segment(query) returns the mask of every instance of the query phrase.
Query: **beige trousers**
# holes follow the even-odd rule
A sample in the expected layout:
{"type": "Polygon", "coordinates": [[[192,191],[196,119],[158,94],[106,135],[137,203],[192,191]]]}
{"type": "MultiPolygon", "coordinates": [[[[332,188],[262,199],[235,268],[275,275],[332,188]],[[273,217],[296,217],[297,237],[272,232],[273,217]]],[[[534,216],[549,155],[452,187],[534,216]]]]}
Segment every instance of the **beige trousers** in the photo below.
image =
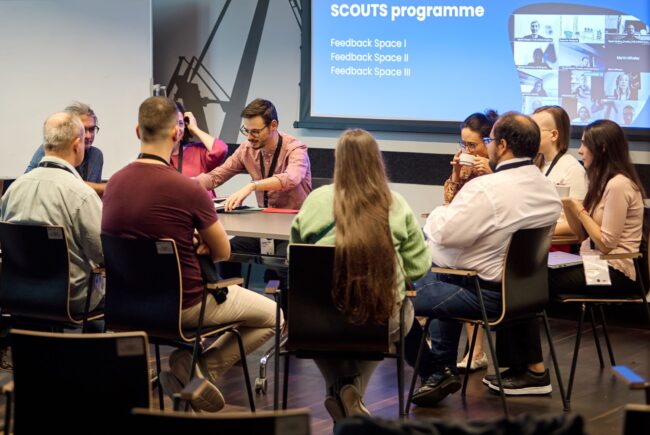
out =
{"type": "MultiPolygon", "coordinates": [[[[228,286],[229,293],[226,301],[222,304],[217,304],[213,296],[208,294],[204,318],[204,325],[209,325],[233,322],[243,322],[239,328],[246,354],[254,351],[275,334],[276,302],[262,295],[239,286],[228,286]]],[[[226,333],[217,339],[200,357],[201,367],[207,369],[211,382],[218,378],[240,359],[239,349],[235,335],[231,333],[226,333]]],[[[181,316],[183,327],[197,327],[200,313],[200,303],[184,310],[181,316]]]]}

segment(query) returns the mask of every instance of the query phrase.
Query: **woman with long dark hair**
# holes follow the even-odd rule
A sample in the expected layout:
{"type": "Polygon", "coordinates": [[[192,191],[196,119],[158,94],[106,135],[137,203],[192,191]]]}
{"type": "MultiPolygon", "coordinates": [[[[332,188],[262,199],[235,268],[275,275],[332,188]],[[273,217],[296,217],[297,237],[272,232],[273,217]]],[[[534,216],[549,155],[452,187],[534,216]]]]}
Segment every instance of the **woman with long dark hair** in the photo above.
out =
{"type": "MultiPolygon", "coordinates": [[[[562,198],[569,228],[583,242],[580,250],[581,254],[592,254],[596,255],[638,252],[642,234],[644,190],[630,158],[628,142],[621,127],[612,120],[598,120],[588,125],[584,131],[578,152],[582,156],[588,179],[588,189],[583,202],[569,198],[562,198]]],[[[549,276],[551,291],[562,292],[570,281],[578,281],[577,291],[584,293],[597,294],[601,292],[624,292],[635,287],[636,276],[632,259],[608,260],[612,286],[585,286],[584,276],[576,276],[583,272],[581,267],[560,269],[557,274],[551,272],[549,276]]]]}
{"type": "MultiPolygon", "coordinates": [[[[376,140],[365,130],[348,130],[341,135],[336,146],[334,184],[315,189],[307,198],[292,225],[291,243],[311,243],[335,246],[335,258],[332,297],[338,307],[352,322],[381,324],[388,322],[391,341],[397,342],[399,334],[399,311],[402,303],[407,303],[405,325],[411,326],[413,319],[413,307],[405,297],[405,282],[420,279],[431,268],[431,258],[416,217],[402,196],[389,189],[382,158],[376,140]]],[[[378,363],[373,361],[316,359],[316,363],[326,381],[325,407],[335,421],[350,415],[369,414],[362,400],[369,379],[378,363]]]]}
{"type": "MultiPolygon", "coordinates": [[[[642,233],[644,205],[643,201],[644,191],[630,158],[628,143],[620,126],[609,120],[598,120],[588,125],[584,131],[579,152],[583,160],[588,179],[588,189],[583,201],[568,197],[562,199],[567,222],[557,223],[556,234],[574,233],[582,242],[580,255],[593,255],[631,253],[639,251],[642,233]]],[[[543,364],[538,321],[533,321],[519,323],[517,328],[508,328],[508,352],[517,354],[522,362],[520,366],[512,366],[501,374],[505,393],[514,395],[529,394],[549,394],[552,389],[548,372],[543,364]]],[[[549,270],[549,292],[553,294],[618,295],[632,295],[637,293],[636,274],[632,259],[613,259],[607,261],[611,285],[587,285],[584,268],[580,265],[549,270]]],[[[489,388],[498,390],[497,384],[487,381],[489,388]]]]}

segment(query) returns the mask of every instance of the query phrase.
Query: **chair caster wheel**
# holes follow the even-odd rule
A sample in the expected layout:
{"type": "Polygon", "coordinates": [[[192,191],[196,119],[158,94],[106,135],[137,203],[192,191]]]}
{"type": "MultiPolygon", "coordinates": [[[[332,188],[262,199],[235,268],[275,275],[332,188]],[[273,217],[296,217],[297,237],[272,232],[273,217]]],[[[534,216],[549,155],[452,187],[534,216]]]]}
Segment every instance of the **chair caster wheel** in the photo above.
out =
{"type": "Polygon", "coordinates": [[[255,390],[256,394],[261,395],[265,395],[267,390],[267,379],[265,378],[256,378],[255,383],[255,390]]]}

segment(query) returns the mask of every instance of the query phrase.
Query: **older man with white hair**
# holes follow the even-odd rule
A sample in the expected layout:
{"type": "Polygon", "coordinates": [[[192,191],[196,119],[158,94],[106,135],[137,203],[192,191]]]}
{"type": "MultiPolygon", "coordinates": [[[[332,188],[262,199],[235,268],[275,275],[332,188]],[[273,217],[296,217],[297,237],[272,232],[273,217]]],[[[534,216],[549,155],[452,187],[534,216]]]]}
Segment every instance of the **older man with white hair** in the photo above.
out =
{"type": "MultiPolygon", "coordinates": [[[[83,313],[93,263],[98,264],[104,262],[100,236],[100,229],[102,208],[101,201],[93,189],[85,183],[76,169],[84,159],[85,148],[84,143],[85,129],[79,117],[68,112],[59,112],[48,117],[43,128],[43,149],[45,154],[36,168],[18,178],[1,198],[0,205],[0,220],[7,222],[52,225],[59,225],[65,228],[70,254],[71,311],[76,314],[83,313]]],[[[94,291],[90,306],[91,311],[96,308],[103,302],[103,294],[94,291]]]]}

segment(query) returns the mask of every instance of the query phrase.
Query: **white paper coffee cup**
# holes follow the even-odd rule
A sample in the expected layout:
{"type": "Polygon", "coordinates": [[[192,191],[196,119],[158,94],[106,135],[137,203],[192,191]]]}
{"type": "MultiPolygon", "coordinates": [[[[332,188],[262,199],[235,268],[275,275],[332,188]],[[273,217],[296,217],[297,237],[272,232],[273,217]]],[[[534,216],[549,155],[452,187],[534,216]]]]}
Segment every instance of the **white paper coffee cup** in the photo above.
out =
{"type": "Polygon", "coordinates": [[[570,192],[570,186],[568,185],[561,184],[557,184],[555,185],[558,195],[562,198],[568,197],[570,192]]]}
{"type": "Polygon", "coordinates": [[[469,166],[473,165],[475,158],[476,157],[472,154],[466,153],[461,153],[459,157],[459,163],[462,165],[469,166]]]}

